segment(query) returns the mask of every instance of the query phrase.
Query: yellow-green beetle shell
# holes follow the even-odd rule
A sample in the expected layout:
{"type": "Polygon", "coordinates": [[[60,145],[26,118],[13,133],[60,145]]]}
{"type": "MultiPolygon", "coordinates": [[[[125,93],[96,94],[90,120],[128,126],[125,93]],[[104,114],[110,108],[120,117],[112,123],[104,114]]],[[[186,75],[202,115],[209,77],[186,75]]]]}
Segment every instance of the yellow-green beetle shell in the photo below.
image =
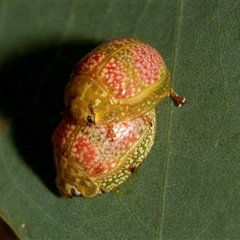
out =
{"type": "Polygon", "coordinates": [[[71,75],[65,91],[65,103],[70,109],[70,113],[81,122],[88,122],[103,125],[113,122],[118,121],[126,122],[140,116],[142,116],[151,109],[155,107],[159,102],[170,94],[170,74],[160,54],[153,48],[147,44],[136,39],[126,38],[120,38],[104,43],[96,48],[77,63],[71,75]]]}

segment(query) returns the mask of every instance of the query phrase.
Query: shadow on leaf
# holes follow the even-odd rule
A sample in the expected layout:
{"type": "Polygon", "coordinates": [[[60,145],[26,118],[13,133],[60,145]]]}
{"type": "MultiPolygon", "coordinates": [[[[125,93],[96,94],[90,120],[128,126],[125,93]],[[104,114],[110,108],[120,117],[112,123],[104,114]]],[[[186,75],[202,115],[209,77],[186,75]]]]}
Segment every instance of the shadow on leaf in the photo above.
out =
{"type": "Polygon", "coordinates": [[[100,44],[86,41],[78,44],[72,43],[59,46],[53,45],[45,47],[39,48],[28,52],[23,55],[14,57],[1,66],[0,75],[0,111],[6,116],[11,119],[13,131],[13,138],[20,153],[25,161],[39,177],[48,189],[55,194],[59,195],[55,186],[54,181],[55,177],[54,164],[52,153],[51,134],[61,118],[60,111],[64,104],[63,100],[64,96],[64,90],[72,70],[76,63],[90,51],[100,44]]]}

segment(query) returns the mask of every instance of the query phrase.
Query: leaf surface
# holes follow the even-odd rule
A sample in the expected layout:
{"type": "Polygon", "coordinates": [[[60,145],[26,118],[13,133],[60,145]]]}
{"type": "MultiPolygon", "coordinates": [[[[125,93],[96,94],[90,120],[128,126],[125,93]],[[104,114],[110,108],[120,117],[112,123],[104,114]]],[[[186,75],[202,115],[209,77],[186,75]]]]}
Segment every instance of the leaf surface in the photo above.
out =
{"type": "Polygon", "coordinates": [[[240,1],[135,1],[121,2],[117,1],[33,2],[0,2],[0,10],[0,173],[0,214],[20,238],[25,239],[181,239],[237,239],[240,235],[240,160],[240,130],[239,126],[240,116],[240,31],[240,1]],[[123,36],[138,38],[148,43],[157,49],[165,60],[172,74],[172,86],[181,95],[187,98],[184,108],[176,108],[169,98],[157,107],[158,121],[156,141],[146,160],[134,175],[120,187],[120,193],[112,193],[92,199],[81,198],[75,199],[64,199],[58,195],[54,182],[55,175],[52,155],[51,134],[61,117],[59,113],[63,105],[63,96],[65,85],[74,66],[85,54],[104,41],[123,36]]]}

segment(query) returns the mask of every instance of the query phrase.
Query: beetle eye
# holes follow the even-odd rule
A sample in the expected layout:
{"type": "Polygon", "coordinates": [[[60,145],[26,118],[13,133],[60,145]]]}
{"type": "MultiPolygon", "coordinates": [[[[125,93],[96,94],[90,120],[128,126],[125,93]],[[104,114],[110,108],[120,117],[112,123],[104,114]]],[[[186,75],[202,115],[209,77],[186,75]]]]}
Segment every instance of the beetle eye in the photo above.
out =
{"type": "Polygon", "coordinates": [[[90,123],[94,123],[94,118],[93,117],[89,115],[87,118],[87,121],[90,123]]]}
{"type": "Polygon", "coordinates": [[[71,191],[72,196],[75,197],[79,196],[80,194],[80,192],[74,188],[72,188],[71,191]]]}

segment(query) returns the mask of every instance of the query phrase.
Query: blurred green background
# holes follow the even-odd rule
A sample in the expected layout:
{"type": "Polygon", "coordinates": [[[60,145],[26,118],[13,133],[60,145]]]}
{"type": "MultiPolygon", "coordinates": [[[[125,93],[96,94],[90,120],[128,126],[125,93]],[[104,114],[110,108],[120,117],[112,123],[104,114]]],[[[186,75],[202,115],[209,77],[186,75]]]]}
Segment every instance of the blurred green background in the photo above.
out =
{"type": "Polygon", "coordinates": [[[0,215],[10,226],[19,238],[26,239],[194,239],[240,239],[240,130],[239,126],[240,116],[240,1],[194,1],[71,1],[65,2],[31,1],[0,1],[0,8],[0,215]],[[63,105],[63,96],[65,85],[76,62],[97,45],[107,40],[123,36],[138,38],[156,48],[164,58],[172,74],[172,86],[181,95],[186,97],[186,104],[182,109],[176,108],[170,97],[157,107],[158,121],[156,141],[146,160],[133,176],[119,188],[119,193],[112,193],[92,199],[81,198],[73,199],[65,199],[59,196],[54,183],[55,175],[52,156],[51,133],[61,118],[59,112],[63,105]]]}

